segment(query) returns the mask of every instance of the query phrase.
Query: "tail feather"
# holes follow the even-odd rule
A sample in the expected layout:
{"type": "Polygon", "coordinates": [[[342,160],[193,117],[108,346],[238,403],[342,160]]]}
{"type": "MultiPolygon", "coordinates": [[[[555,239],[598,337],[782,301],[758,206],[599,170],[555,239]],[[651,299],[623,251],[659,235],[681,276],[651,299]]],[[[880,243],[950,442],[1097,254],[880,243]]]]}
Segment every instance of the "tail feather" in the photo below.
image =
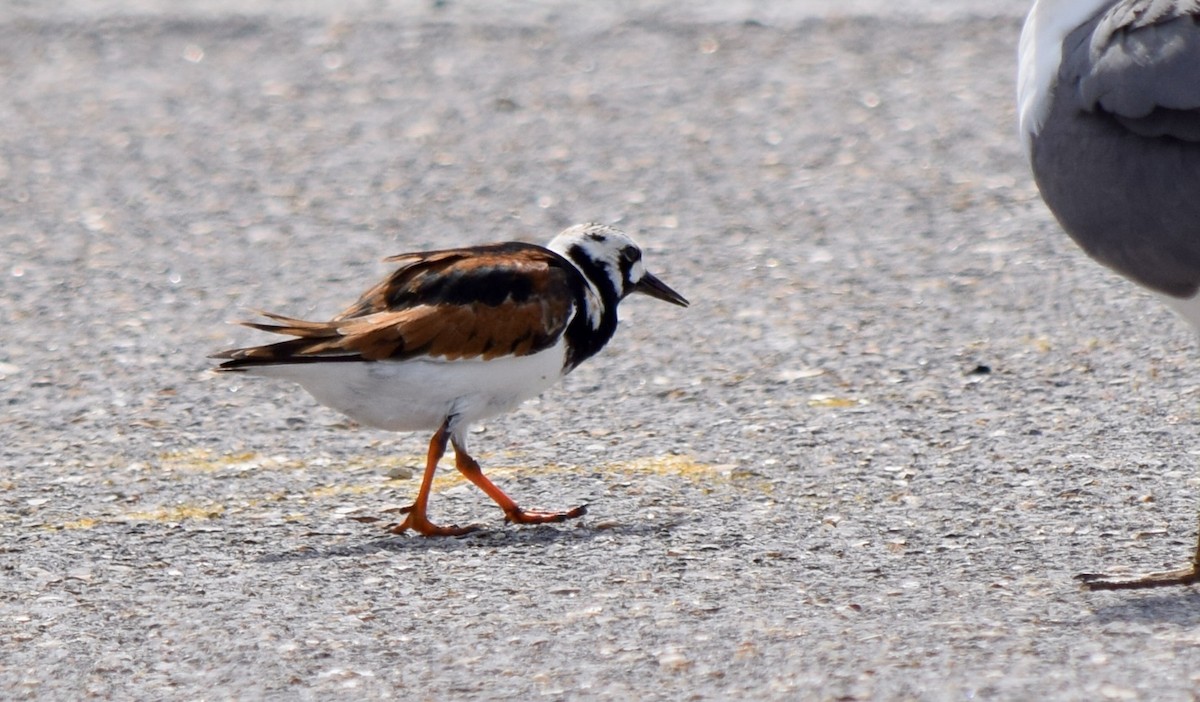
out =
{"type": "Polygon", "coordinates": [[[263,311],[256,311],[276,324],[247,321],[240,321],[241,325],[267,332],[294,337],[287,340],[265,345],[225,350],[209,357],[217,359],[227,359],[216,368],[221,371],[243,371],[255,366],[338,361],[360,361],[364,359],[359,354],[349,353],[343,348],[339,348],[338,343],[342,336],[336,323],[308,321],[263,311]]]}
{"type": "Polygon", "coordinates": [[[270,324],[261,322],[245,321],[238,322],[243,326],[278,334],[304,338],[328,338],[338,336],[337,325],[329,322],[319,322],[299,319],[264,311],[255,311],[260,315],[275,321],[278,324],[270,324]]]}

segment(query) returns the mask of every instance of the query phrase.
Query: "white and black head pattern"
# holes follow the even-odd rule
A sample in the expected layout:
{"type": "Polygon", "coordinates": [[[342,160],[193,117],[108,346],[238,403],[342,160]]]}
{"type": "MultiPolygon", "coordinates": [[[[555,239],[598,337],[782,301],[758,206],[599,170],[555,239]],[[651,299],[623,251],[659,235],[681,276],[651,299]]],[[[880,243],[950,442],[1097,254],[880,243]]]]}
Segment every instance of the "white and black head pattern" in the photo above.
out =
{"type": "Polygon", "coordinates": [[[597,293],[607,300],[619,300],[627,296],[645,273],[641,251],[637,244],[626,234],[610,226],[599,224],[580,224],[564,230],[549,243],[548,248],[564,256],[577,266],[597,289],[597,293]]]}
{"type": "Polygon", "coordinates": [[[638,292],[681,306],[688,306],[688,301],[646,270],[642,260],[642,250],[628,235],[608,225],[590,223],[570,227],[555,237],[546,247],[567,259],[582,273],[587,289],[581,299],[581,310],[567,330],[567,337],[572,350],[568,365],[573,367],[600,350],[614,333],[618,323],[617,304],[631,293],[638,292]]]}

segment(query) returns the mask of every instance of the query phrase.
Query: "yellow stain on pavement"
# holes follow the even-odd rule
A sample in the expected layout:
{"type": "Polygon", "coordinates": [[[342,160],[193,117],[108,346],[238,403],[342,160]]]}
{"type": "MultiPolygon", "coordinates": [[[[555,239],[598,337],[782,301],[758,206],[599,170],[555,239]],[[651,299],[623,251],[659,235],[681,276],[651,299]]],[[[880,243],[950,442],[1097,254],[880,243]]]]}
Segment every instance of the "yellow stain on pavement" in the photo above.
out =
{"type": "Polygon", "coordinates": [[[153,464],[155,468],[167,471],[201,473],[224,471],[239,471],[273,469],[296,469],[304,466],[304,461],[271,456],[267,456],[248,451],[226,454],[217,454],[210,449],[191,447],[161,453],[153,464]]]}
{"type": "Polygon", "coordinates": [[[49,523],[42,525],[43,528],[58,530],[82,530],[91,529],[105,523],[148,522],[173,523],[216,519],[222,516],[225,511],[225,506],[210,503],[202,505],[194,504],[184,504],[162,507],[149,510],[103,515],[94,517],[85,517],[57,524],[49,523]]]}
{"type": "Polygon", "coordinates": [[[387,482],[378,483],[333,485],[322,485],[304,494],[306,498],[317,500],[325,498],[346,495],[362,495],[377,492],[394,487],[387,482]]]}
{"type": "MultiPolygon", "coordinates": [[[[285,492],[230,498],[235,503],[229,506],[214,502],[175,504],[143,510],[84,516],[67,522],[43,524],[44,528],[64,530],[91,529],[103,524],[134,522],[172,523],[210,520],[224,517],[228,509],[236,513],[266,505],[279,505],[286,500],[294,507],[313,501],[390,492],[404,499],[413,497],[423,469],[423,456],[351,457],[337,464],[360,476],[363,471],[370,471],[375,479],[367,482],[323,484],[301,492],[285,492]]],[[[500,481],[525,475],[601,474],[611,476],[653,475],[675,477],[700,485],[764,482],[754,474],[730,464],[720,465],[701,463],[686,455],[651,456],[624,461],[580,465],[568,464],[489,466],[486,453],[481,461],[487,474],[500,481]]],[[[167,452],[158,456],[157,467],[167,471],[204,473],[228,470],[240,473],[250,473],[257,469],[304,469],[308,464],[305,460],[265,456],[251,452],[220,454],[207,449],[196,448],[167,452]]],[[[469,483],[462,475],[443,462],[432,490],[440,492],[469,483]]],[[[292,521],[303,516],[292,512],[288,517],[292,521]]]]}
{"type": "Polygon", "coordinates": [[[852,398],[820,394],[811,396],[807,403],[810,407],[819,408],[831,408],[836,409],[854,407],[865,404],[862,400],[852,398]]]}
{"type": "Polygon", "coordinates": [[[653,475],[674,476],[686,478],[694,482],[709,481],[729,478],[734,468],[732,465],[716,465],[701,463],[686,455],[666,455],[641,458],[605,465],[601,470],[605,472],[612,472],[630,475],[653,475]]]}
{"type": "Polygon", "coordinates": [[[144,511],[125,513],[112,521],[141,521],[173,523],[182,521],[215,519],[221,517],[225,510],[223,506],[216,504],[197,505],[191,504],[181,504],[144,511]]]}
{"type": "Polygon", "coordinates": [[[92,528],[99,524],[100,520],[93,518],[84,518],[55,525],[52,528],[65,530],[88,529],[92,528]]]}

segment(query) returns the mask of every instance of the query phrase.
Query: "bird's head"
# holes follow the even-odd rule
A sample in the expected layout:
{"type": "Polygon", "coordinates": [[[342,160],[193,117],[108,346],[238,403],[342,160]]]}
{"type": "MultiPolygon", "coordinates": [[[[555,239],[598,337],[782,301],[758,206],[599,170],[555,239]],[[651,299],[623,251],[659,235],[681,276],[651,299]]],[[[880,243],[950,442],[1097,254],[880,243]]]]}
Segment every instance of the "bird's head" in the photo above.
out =
{"type": "Polygon", "coordinates": [[[561,232],[549,243],[548,248],[570,260],[602,293],[611,292],[618,301],[634,291],[684,307],[689,304],[686,299],[645,269],[640,248],[629,236],[611,226],[590,223],[576,225],[561,232]]]}

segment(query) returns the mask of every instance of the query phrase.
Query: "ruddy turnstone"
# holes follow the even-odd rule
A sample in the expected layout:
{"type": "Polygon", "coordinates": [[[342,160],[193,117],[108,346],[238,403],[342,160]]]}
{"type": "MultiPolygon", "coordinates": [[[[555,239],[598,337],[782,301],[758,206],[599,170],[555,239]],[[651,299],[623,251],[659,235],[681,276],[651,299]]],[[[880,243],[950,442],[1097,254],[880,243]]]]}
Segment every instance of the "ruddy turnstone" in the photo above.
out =
{"type": "MultiPolygon", "coordinates": [[[[1154,292],[1196,326],[1200,327],[1200,62],[1200,4],[1193,0],[1036,0],[1029,14],[1020,38],[1018,92],[1020,130],[1039,190],[1066,232],[1093,258],[1154,292]]],[[[1188,568],[1139,576],[1085,574],[1078,576],[1089,589],[1124,589],[1200,583],[1200,540],[1188,568]]]]}
{"type": "Polygon", "coordinates": [[[454,447],[456,468],[500,506],[508,521],[521,524],[559,522],[585,514],[585,505],[561,512],[524,510],[488,479],[466,449],[469,424],[507,411],[540,393],[605,346],[618,327],[617,303],[636,291],[686,308],[688,301],[645,269],[640,248],[625,233],[604,224],[581,224],[562,231],[546,247],[516,242],[397,255],[386,260],[400,267],[335,318],[317,323],[263,312],[273,323],[241,322],[246,326],[295,338],[271,344],[223,351],[213,357],[226,359],[218,370],[244,372],[296,381],[318,401],[368,426],[395,431],[434,430],[419,491],[403,522],[391,529],[398,534],[410,529],[424,536],[462,535],[480,527],[438,526],[426,517],[435,469],[449,442],[454,447]]]}

